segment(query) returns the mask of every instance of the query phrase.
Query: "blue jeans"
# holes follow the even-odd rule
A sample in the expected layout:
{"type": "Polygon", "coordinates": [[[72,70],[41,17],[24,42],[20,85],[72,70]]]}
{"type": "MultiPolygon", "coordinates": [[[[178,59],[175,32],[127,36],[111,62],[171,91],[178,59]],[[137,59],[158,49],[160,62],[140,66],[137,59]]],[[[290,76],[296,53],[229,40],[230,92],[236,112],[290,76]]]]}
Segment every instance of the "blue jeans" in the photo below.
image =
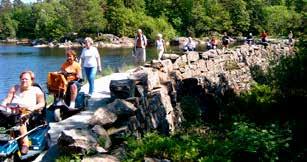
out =
{"type": "Polygon", "coordinates": [[[97,70],[97,67],[84,67],[84,68],[88,82],[89,82],[89,94],[90,94],[92,95],[94,91],[94,82],[97,70]]]}

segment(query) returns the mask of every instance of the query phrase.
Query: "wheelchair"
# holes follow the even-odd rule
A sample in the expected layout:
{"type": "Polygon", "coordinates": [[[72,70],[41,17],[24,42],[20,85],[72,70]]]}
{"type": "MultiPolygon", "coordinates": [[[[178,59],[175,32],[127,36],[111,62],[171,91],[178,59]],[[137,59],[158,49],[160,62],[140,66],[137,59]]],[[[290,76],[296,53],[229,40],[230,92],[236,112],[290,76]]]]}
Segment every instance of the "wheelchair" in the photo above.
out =
{"type": "Polygon", "coordinates": [[[0,106],[0,161],[13,161],[26,160],[39,154],[43,151],[49,148],[50,144],[50,138],[48,132],[49,126],[46,120],[46,106],[42,109],[31,112],[26,110],[25,108],[20,108],[17,104],[13,104],[6,106],[0,106]],[[19,131],[20,123],[26,120],[28,121],[27,128],[28,132],[27,132],[26,136],[28,136],[30,145],[29,150],[27,154],[21,154],[21,147],[19,141],[19,139],[23,138],[25,135],[21,136],[19,131]]]}
{"type": "Polygon", "coordinates": [[[57,122],[69,117],[75,114],[84,109],[85,105],[86,105],[85,100],[85,94],[82,92],[78,92],[80,91],[83,80],[81,79],[74,81],[68,82],[66,78],[67,78],[68,75],[72,75],[72,73],[67,73],[49,72],[48,74],[47,85],[48,93],[53,95],[55,97],[54,98],[53,102],[49,108],[47,108],[49,112],[50,111],[53,112],[53,120],[57,122]],[[76,83],[78,89],[77,92],[77,96],[75,101],[76,105],[75,104],[75,109],[69,109],[70,99],[70,88],[71,84],[73,84],[76,83]]]}

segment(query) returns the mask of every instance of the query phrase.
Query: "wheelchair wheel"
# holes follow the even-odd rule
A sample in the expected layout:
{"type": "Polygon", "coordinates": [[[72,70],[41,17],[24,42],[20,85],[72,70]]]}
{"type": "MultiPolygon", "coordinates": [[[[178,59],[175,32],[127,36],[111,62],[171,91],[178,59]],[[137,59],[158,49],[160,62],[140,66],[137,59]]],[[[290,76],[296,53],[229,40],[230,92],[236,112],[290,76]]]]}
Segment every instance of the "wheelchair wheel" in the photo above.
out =
{"type": "Polygon", "coordinates": [[[62,120],[61,113],[60,109],[58,108],[54,110],[54,120],[57,122],[62,120]]]}

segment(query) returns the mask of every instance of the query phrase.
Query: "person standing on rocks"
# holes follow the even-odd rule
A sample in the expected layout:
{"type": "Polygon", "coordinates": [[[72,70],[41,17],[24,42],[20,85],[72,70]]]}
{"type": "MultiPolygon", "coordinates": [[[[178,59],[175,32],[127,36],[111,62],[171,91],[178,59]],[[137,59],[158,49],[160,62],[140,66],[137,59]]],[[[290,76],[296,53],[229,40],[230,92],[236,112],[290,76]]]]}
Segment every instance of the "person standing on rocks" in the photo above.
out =
{"type": "Polygon", "coordinates": [[[184,53],[185,52],[190,51],[195,51],[196,47],[196,45],[192,38],[193,37],[188,37],[188,39],[186,43],[183,48],[184,53]]]}
{"type": "Polygon", "coordinates": [[[160,61],[165,50],[165,43],[163,39],[162,38],[162,34],[159,33],[157,36],[156,42],[156,46],[158,55],[158,60],[160,61]]]}
{"type": "Polygon", "coordinates": [[[141,29],[138,29],[137,32],[137,36],[135,37],[134,50],[134,54],[136,61],[137,64],[145,63],[146,61],[146,53],[147,39],[145,35],[143,33],[141,29]]]}
{"type": "Polygon", "coordinates": [[[231,40],[231,39],[227,34],[227,32],[224,32],[224,34],[222,38],[223,51],[225,48],[227,49],[231,40]]]}
{"type": "Polygon", "coordinates": [[[98,69],[99,74],[102,70],[102,69],[99,52],[98,52],[97,48],[93,46],[93,42],[92,38],[88,37],[86,37],[85,40],[85,48],[83,48],[80,58],[80,65],[84,64],[83,65],[83,68],[85,72],[87,79],[89,83],[89,91],[88,95],[91,96],[92,96],[95,87],[94,84],[94,82],[96,75],[98,69]]]}
{"type": "Polygon", "coordinates": [[[261,38],[261,44],[266,48],[268,46],[268,42],[267,38],[268,34],[267,35],[266,31],[263,31],[260,36],[261,38]]]}

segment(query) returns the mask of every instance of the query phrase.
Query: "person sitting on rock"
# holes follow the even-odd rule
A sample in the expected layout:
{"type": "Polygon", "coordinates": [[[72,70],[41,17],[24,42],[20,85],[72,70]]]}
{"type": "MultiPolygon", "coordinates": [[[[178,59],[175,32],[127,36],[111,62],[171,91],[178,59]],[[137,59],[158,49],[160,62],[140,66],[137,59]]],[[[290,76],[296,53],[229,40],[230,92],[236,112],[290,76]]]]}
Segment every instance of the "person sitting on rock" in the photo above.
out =
{"type": "Polygon", "coordinates": [[[211,41],[210,41],[212,49],[216,49],[217,47],[218,41],[215,36],[212,36],[211,41]]]}
{"type": "Polygon", "coordinates": [[[209,39],[207,39],[206,44],[206,49],[208,50],[213,49],[211,42],[209,39]]]}
{"type": "Polygon", "coordinates": [[[224,32],[224,34],[222,38],[222,41],[223,49],[226,48],[226,50],[229,46],[230,41],[232,41],[232,40],[227,34],[227,32],[224,32]]]}
{"type": "Polygon", "coordinates": [[[263,31],[260,36],[261,38],[261,44],[264,45],[265,49],[268,45],[267,37],[269,35],[264,31],[263,31]]]}
{"type": "Polygon", "coordinates": [[[248,45],[252,45],[254,40],[253,41],[253,37],[252,33],[248,33],[250,34],[246,37],[246,42],[248,45]]]}
{"type": "Polygon", "coordinates": [[[190,37],[188,37],[188,41],[186,43],[183,48],[183,52],[184,50],[185,52],[188,51],[195,51],[196,47],[196,45],[192,38],[190,37]]]}

